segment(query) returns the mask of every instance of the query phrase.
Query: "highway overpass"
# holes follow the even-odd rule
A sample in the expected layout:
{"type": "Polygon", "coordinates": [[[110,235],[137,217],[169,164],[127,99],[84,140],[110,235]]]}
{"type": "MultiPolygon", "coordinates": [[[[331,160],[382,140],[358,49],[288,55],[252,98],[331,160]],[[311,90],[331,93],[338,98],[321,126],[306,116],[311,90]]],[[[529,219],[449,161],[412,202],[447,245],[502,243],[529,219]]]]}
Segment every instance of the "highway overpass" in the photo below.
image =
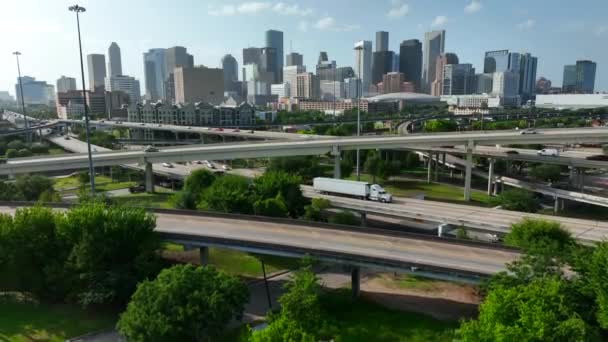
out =
{"type": "MultiPolygon", "coordinates": [[[[356,266],[394,270],[415,271],[429,276],[442,277],[441,273],[451,278],[472,281],[506,270],[505,264],[517,260],[521,254],[515,250],[495,245],[440,238],[429,236],[366,228],[330,225],[322,223],[215,213],[154,209],[156,216],[156,229],[165,240],[186,245],[206,248],[212,246],[236,249],[250,252],[291,257],[300,257],[308,255],[324,261],[343,263],[356,266]]],[[[12,214],[21,204],[0,203],[0,212],[12,214]]]]}
{"type": "Polygon", "coordinates": [[[509,232],[512,224],[520,221],[525,218],[541,219],[559,222],[564,228],[571,232],[574,237],[585,242],[599,242],[608,238],[608,222],[526,213],[496,209],[430,201],[408,198],[394,198],[394,203],[384,203],[320,194],[316,192],[309,186],[302,186],[305,197],[312,198],[323,198],[328,199],[333,207],[347,209],[362,213],[379,215],[403,219],[451,225],[455,227],[463,226],[468,228],[491,233],[505,234],[509,232]]]}

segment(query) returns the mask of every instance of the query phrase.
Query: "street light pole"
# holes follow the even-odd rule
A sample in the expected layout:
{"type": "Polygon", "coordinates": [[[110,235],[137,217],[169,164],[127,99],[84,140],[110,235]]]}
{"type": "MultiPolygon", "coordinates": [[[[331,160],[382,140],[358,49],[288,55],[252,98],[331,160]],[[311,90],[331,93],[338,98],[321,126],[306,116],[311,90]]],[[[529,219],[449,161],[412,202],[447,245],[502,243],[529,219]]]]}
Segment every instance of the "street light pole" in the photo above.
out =
{"type": "Polygon", "coordinates": [[[26,133],[26,142],[30,142],[29,125],[27,118],[27,115],[25,107],[24,98],[24,94],[22,85],[22,81],[20,69],[19,56],[22,54],[18,51],[13,52],[13,53],[16,57],[18,72],[18,81],[20,90],[20,94],[22,110],[24,121],[26,133]]]}
{"type": "Polygon", "coordinates": [[[88,154],[89,168],[89,174],[91,189],[91,194],[94,198],[96,192],[95,191],[95,172],[92,158],[92,154],[90,140],[90,132],[89,119],[88,108],[86,98],[86,90],[84,73],[84,69],[82,49],[80,28],[79,21],[79,13],[85,12],[87,10],[85,8],[78,5],[74,5],[69,7],[69,11],[72,11],[76,13],[77,23],[78,38],[80,58],[80,62],[82,82],[82,92],[84,108],[85,123],[86,133],[86,138],[88,154]]]}
{"type": "MultiPolygon", "coordinates": [[[[360,102],[362,89],[361,66],[362,62],[361,59],[363,58],[361,51],[364,50],[364,46],[356,46],[355,49],[360,52],[357,55],[357,68],[358,72],[357,77],[355,81],[356,82],[357,104],[357,137],[359,137],[361,132],[360,123],[360,102]]],[[[356,150],[356,177],[357,181],[360,181],[360,177],[361,173],[360,168],[360,150],[358,147],[356,150]]]]}

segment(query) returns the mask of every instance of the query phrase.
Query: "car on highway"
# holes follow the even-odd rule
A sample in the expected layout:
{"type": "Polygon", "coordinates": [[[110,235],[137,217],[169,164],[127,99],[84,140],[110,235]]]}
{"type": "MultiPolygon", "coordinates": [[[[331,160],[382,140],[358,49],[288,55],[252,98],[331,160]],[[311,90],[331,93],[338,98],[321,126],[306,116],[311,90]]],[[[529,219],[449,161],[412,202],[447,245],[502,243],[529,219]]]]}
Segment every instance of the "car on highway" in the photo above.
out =
{"type": "Polygon", "coordinates": [[[552,148],[547,148],[537,151],[537,155],[540,156],[545,156],[558,157],[559,155],[559,150],[552,148]]]}
{"type": "Polygon", "coordinates": [[[256,132],[253,130],[251,130],[247,133],[253,134],[256,132]]]}
{"type": "Polygon", "coordinates": [[[140,123],[141,126],[145,126],[145,123],[141,122],[143,123],[140,123]]]}
{"type": "Polygon", "coordinates": [[[216,168],[214,164],[208,161],[205,161],[205,165],[209,168],[211,169],[215,169],[216,168]]]}
{"type": "Polygon", "coordinates": [[[193,161],[193,164],[200,164],[198,165],[202,164],[202,161],[198,160],[197,161],[193,161]]]}
{"type": "Polygon", "coordinates": [[[66,135],[67,136],[64,136],[65,141],[66,140],[70,140],[71,139],[70,136],[66,135]]]}
{"type": "Polygon", "coordinates": [[[168,168],[172,168],[174,167],[173,164],[165,162],[166,163],[162,163],[162,166],[168,168]]]}
{"type": "Polygon", "coordinates": [[[505,152],[506,154],[511,155],[515,155],[519,154],[519,152],[515,150],[509,150],[505,152]]]}
{"type": "Polygon", "coordinates": [[[521,135],[538,134],[539,132],[537,130],[533,129],[526,129],[520,132],[521,135]]]}
{"type": "Polygon", "coordinates": [[[129,192],[132,193],[140,193],[145,192],[145,185],[143,184],[137,184],[139,185],[129,187],[129,192]]]}
{"type": "Polygon", "coordinates": [[[233,129],[233,132],[240,132],[240,129],[236,128],[238,129],[233,129]]]}
{"type": "Polygon", "coordinates": [[[223,128],[219,127],[220,128],[215,128],[214,131],[217,131],[222,132],[225,130],[223,128]]]}
{"type": "Polygon", "coordinates": [[[192,129],[192,127],[188,126],[187,129],[192,129]]]}
{"type": "Polygon", "coordinates": [[[230,166],[224,164],[223,166],[222,164],[222,168],[224,171],[228,171],[231,170],[230,166]]]}
{"type": "Polygon", "coordinates": [[[145,147],[143,151],[146,152],[159,152],[159,149],[151,145],[149,145],[145,147]]]}

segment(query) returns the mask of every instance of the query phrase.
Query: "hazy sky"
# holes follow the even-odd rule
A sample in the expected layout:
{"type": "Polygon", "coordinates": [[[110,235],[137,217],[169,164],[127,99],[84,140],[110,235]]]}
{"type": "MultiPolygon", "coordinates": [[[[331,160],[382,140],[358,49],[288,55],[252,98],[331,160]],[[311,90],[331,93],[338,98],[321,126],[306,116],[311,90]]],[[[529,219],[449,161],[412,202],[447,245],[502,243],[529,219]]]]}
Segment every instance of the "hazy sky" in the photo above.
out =
{"type": "Polygon", "coordinates": [[[608,0],[508,0],[308,0],[304,1],[282,0],[277,1],[191,0],[0,0],[0,90],[9,90],[13,95],[17,74],[13,51],[18,50],[22,53],[21,59],[22,73],[53,84],[62,75],[80,78],[75,15],[66,8],[76,2],[88,9],[81,17],[84,54],[105,53],[111,41],[116,41],[122,49],[123,73],[139,78],[144,93],[143,52],[150,48],[164,48],[178,45],[185,46],[194,56],[196,63],[217,68],[223,55],[229,53],[236,57],[241,67],[243,46],[263,46],[265,29],[278,29],[285,33],[285,55],[292,50],[303,54],[309,70],[313,70],[319,51],[326,51],[339,65],[354,65],[353,43],[358,40],[374,40],[374,31],[383,30],[390,32],[390,50],[398,50],[399,41],[415,38],[422,40],[425,31],[441,28],[446,29],[446,51],[457,53],[462,63],[473,63],[479,73],[483,67],[483,53],[488,50],[505,49],[531,53],[539,58],[538,75],[547,77],[560,87],[564,64],[572,64],[578,59],[590,59],[598,63],[596,90],[608,90],[608,0]]]}

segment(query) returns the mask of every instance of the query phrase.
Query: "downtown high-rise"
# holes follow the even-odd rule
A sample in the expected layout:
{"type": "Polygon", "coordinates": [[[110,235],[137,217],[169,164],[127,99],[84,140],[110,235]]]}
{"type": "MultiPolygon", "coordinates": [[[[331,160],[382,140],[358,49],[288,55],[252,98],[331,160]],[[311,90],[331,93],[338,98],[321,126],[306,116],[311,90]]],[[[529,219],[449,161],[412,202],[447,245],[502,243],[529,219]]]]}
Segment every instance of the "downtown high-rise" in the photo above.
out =
{"type": "Polygon", "coordinates": [[[355,74],[360,80],[362,90],[359,95],[364,95],[368,94],[371,83],[372,73],[372,41],[360,41],[354,44],[355,56],[355,74]]]}
{"type": "Polygon", "coordinates": [[[437,57],[444,53],[445,47],[445,30],[441,30],[439,31],[425,32],[423,61],[423,71],[422,75],[423,91],[426,93],[430,93],[431,82],[436,78],[436,63],[437,57]]]}
{"type": "Polygon", "coordinates": [[[413,83],[416,91],[420,91],[421,87],[422,65],[423,54],[422,53],[422,43],[416,39],[402,41],[400,45],[399,54],[399,72],[404,73],[405,81],[413,83]]]}
{"type": "MultiPolygon", "coordinates": [[[[282,71],[284,63],[283,36],[283,32],[275,30],[267,30],[265,33],[265,48],[271,48],[274,50],[265,50],[268,51],[274,51],[274,56],[266,58],[273,58],[275,62],[272,66],[272,70],[266,70],[275,73],[275,78],[274,83],[282,83],[283,78],[282,71]]],[[[264,50],[261,52],[264,53],[264,50]]]]}
{"type": "Polygon", "coordinates": [[[108,50],[108,76],[118,76],[123,75],[122,69],[121,52],[120,48],[116,42],[112,42],[108,50]]]}
{"type": "Polygon", "coordinates": [[[87,57],[88,74],[89,86],[89,90],[92,91],[103,90],[105,85],[106,69],[105,56],[102,54],[88,54],[87,57]]]}
{"type": "Polygon", "coordinates": [[[165,99],[165,80],[167,76],[166,65],[166,49],[160,48],[152,49],[143,54],[145,82],[145,98],[150,101],[156,101],[165,99]]]}

